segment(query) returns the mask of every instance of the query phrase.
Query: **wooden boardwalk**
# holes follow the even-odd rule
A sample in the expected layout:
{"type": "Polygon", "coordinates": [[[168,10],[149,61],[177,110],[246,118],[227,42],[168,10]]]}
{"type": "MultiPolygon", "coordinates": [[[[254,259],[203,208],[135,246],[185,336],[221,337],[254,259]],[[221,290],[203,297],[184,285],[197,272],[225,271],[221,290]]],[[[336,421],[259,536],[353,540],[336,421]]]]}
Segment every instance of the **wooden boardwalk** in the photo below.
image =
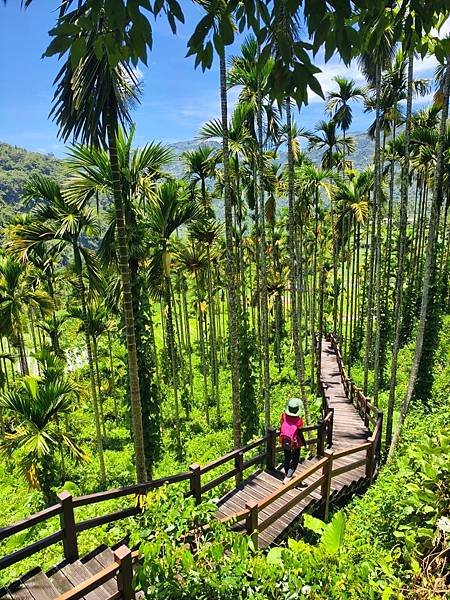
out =
{"type": "MultiPolygon", "coordinates": [[[[330,407],[334,409],[333,441],[332,450],[341,451],[366,441],[370,434],[356,409],[346,395],[342,381],[336,355],[330,341],[323,340],[321,352],[321,380],[325,384],[330,407]]],[[[218,504],[218,518],[226,518],[245,509],[248,502],[254,500],[262,501],[265,497],[275,492],[282,484],[284,473],[280,468],[273,471],[259,471],[248,478],[239,486],[221,498],[218,504]]],[[[321,500],[320,490],[315,490],[308,496],[299,500],[290,510],[281,516],[259,534],[259,547],[266,547],[282,536],[302,512],[316,510],[321,500]]],[[[349,472],[341,474],[332,479],[331,489],[334,499],[365,481],[365,467],[361,466],[349,472]]],[[[263,521],[270,518],[288,500],[300,497],[304,488],[319,479],[321,472],[317,471],[302,481],[299,486],[289,490],[260,513],[263,521]]],[[[363,458],[366,450],[335,460],[332,467],[337,469],[363,458]]],[[[319,461],[318,457],[308,458],[304,456],[296,471],[295,477],[305,473],[319,461]]]]}
{"type": "Polygon", "coordinates": [[[133,561],[138,555],[123,545],[114,551],[102,545],[84,558],[79,559],[77,536],[79,532],[138,514],[139,510],[135,502],[127,508],[78,522],[74,511],[77,507],[96,504],[121,497],[143,494],[162,485],[189,482],[188,493],[200,503],[202,496],[228,480],[241,477],[244,481],[218,500],[217,518],[228,522],[231,528],[251,534],[258,547],[267,547],[285,534],[302,513],[315,511],[327,518],[330,503],[343,498],[371,482],[376,472],[382,434],[382,415],[347,377],[336,341],[330,336],[322,340],[320,386],[323,401],[321,422],[304,428],[305,434],[310,437],[307,448],[301,451],[304,455],[292,479],[283,486],[284,474],[277,465],[277,457],[281,449],[276,447],[278,434],[273,428],[263,437],[204,466],[192,465],[186,472],[146,483],[74,498],[67,491],[58,495],[59,503],[14,524],[0,528],[0,542],[58,514],[62,529],[0,558],[0,569],[8,567],[59,541],[63,541],[65,560],[46,574],[38,567],[4,589],[0,590],[0,600],[76,600],[84,598],[88,600],[131,600],[136,596],[132,588],[133,561]],[[218,468],[222,469],[220,475],[206,481],[202,477],[218,468]],[[256,467],[256,471],[245,477],[243,473],[256,467]],[[224,473],[223,466],[231,463],[232,468],[224,473]],[[263,452],[253,455],[261,447],[263,452]],[[244,460],[249,453],[252,458],[244,460]]]}

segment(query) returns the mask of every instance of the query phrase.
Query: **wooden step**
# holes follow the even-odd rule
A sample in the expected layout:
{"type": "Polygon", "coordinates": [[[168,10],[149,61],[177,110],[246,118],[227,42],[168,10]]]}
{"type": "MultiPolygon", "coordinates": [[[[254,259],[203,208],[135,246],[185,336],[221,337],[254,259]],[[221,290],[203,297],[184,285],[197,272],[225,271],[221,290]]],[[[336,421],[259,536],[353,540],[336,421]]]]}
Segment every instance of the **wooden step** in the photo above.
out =
{"type": "Polygon", "coordinates": [[[5,598],[5,600],[53,600],[59,595],[57,590],[47,576],[39,569],[36,569],[29,574],[25,576],[2,592],[1,598],[5,598]]]}
{"type": "MultiPolygon", "coordinates": [[[[60,594],[83,583],[92,577],[91,571],[79,560],[76,561],[65,566],[52,576],[51,579],[60,594]],[[67,589],[67,584],[65,580],[67,580],[69,586],[67,589]]],[[[100,587],[90,592],[85,596],[85,600],[108,600],[111,594],[104,586],[100,586],[100,587]]]]}

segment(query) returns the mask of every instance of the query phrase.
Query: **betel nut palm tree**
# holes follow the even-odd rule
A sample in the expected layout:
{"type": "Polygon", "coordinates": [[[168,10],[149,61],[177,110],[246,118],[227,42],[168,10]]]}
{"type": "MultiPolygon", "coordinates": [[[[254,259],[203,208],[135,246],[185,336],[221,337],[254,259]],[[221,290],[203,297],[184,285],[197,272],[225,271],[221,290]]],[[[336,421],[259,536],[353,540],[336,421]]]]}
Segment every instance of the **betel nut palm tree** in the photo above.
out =
{"type": "MultiPolygon", "coordinates": [[[[112,185],[116,223],[119,269],[121,278],[126,341],[128,354],[130,397],[134,442],[137,482],[144,482],[147,478],[145,458],[139,377],[134,320],[132,290],[129,263],[129,254],[117,144],[119,124],[126,126],[130,120],[130,104],[138,99],[138,84],[136,72],[125,58],[128,49],[128,58],[135,52],[132,48],[117,45],[111,39],[111,31],[123,40],[125,32],[116,25],[120,20],[118,14],[114,15],[106,3],[100,3],[94,11],[87,2],[60,17],[57,28],[53,31],[54,39],[46,55],[58,54],[66,58],[55,80],[56,86],[51,114],[57,123],[60,137],[65,141],[72,137],[87,145],[107,149],[111,165],[112,185]]],[[[144,35],[144,50],[148,42],[144,35]]]]}
{"type": "Polygon", "coordinates": [[[225,208],[226,268],[226,280],[228,296],[228,322],[230,346],[230,359],[233,415],[233,441],[235,449],[240,447],[242,439],[238,358],[238,293],[236,288],[235,257],[233,242],[232,198],[230,180],[230,160],[228,128],[227,71],[226,64],[226,46],[232,43],[234,39],[234,24],[232,16],[232,12],[236,3],[222,0],[195,0],[205,13],[188,42],[188,55],[196,55],[196,65],[201,64],[203,70],[211,67],[215,50],[219,57],[222,145],[223,181],[223,192],[225,208]]]}
{"type": "Polygon", "coordinates": [[[84,234],[98,231],[98,226],[93,209],[86,207],[78,207],[64,199],[59,185],[49,177],[41,176],[34,176],[27,185],[25,196],[36,203],[31,213],[31,220],[10,228],[10,237],[9,248],[22,259],[26,259],[28,253],[38,246],[45,245],[61,252],[67,247],[72,251],[79,295],[83,316],[86,326],[84,331],[90,378],[91,393],[94,412],[101,482],[105,485],[106,477],[100,421],[92,351],[92,345],[88,327],[86,289],[84,278],[85,273],[92,287],[100,287],[100,282],[98,264],[92,252],[82,244],[82,238],[84,234]]]}
{"type": "Polygon", "coordinates": [[[188,194],[186,188],[181,184],[175,181],[169,181],[160,185],[148,213],[146,223],[153,247],[153,254],[150,267],[150,282],[162,282],[162,294],[166,311],[166,327],[168,348],[171,364],[172,381],[174,394],[174,404],[176,439],[178,454],[182,451],[179,401],[178,394],[178,373],[173,318],[173,296],[171,278],[172,255],[170,245],[171,236],[181,227],[188,224],[200,216],[202,210],[198,203],[188,194]]]}
{"type": "Polygon", "coordinates": [[[40,488],[48,502],[51,495],[51,488],[55,483],[55,454],[59,451],[62,462],[65,452],[76,460],[88,461],[88,455],[68,432],[63,430],[59,419],[72,410],[75,394],[79,395],[79,387],[59,373],[48,374],[44,372],[44,376],[40,378],[25,376],[17,388],[5,393],[0,399],[1,406],[9,411],[15,422],[13,431],[6,434],[0,446],[0,454],[9,456],[16,453],[20,456],[19,466],[31,488],[40,488]]]}
{"type": "MultiPolygon", "coordinates": [[[[145,277],[143,265],[147,251],[146,231],[143,225],[143,215],[151,198],[155,196],[158,182],[165,177],[164,168],[172,159],[172,152],[162,144],[153,142],[137,148],[132,148],[135,129],[133,125],[127,134],[120,128],[117,138],[117,147],[125,221],[128,234],[128,258],[133,299],[133,306],[143,429],[145,459],[148,476],[151,476],[152,468],[159,455],[160,445],[160,431],[159,418],[161,397],[155,384],[155,357],[149,349],[149,339],[146,333],[151,327],[149,311],[144,308],[148,303],[148,295],[144,285],[145,277]]],[[[68,163],[71,173],[65,184],[65,196],[75,203],[85,202],[102,194],[110,197],[113,193],[113,181],[110,157],[107,150],[90,146],[77,145],[70,149],[68,163]]],[[[116,212],[109,214],[109,222],[100,245],[98,254],[101,264],[112,272],[117,273],[118,266],[116,212]]]]}
{"type": "Polygon", "coordinates": [[[37,307],[43,315],[51,314],[54,305],[51,297],[43,290],[31,288],[26,277],[26,265],[11,256],[1,256],[0,261],[0,335],[6,335],[18,351],[20,368],[22,375],[29,375],[29,370],[24,336],[23,315],[27,307],[37,307]]]}

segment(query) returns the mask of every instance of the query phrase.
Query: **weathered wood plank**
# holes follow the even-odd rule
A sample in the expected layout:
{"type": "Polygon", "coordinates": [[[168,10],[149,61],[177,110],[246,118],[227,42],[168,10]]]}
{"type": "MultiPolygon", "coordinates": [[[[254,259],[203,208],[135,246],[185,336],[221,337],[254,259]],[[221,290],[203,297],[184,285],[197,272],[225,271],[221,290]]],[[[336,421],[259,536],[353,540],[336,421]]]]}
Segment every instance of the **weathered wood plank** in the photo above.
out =
{"type": "MultiPolygon", "coordinates": [[[[66,566],[61,570],[73,586],[71,587],[75,587],[83,583],[91,577],[91,573],[87,569],[80,561],[76,561],[66,566]]],[[[85,595],[85,600],[108,600],[109,595],[104,588],[101,587],[85,595]]]]}
{"type": "Polygon", "coordinates": [[[51,582],[42,571],[38,571],[35,575],[23,582],[25,586],[31,595],[35,600],[53,600],[57,597],[58,593],[56,589],[51,582]]]}

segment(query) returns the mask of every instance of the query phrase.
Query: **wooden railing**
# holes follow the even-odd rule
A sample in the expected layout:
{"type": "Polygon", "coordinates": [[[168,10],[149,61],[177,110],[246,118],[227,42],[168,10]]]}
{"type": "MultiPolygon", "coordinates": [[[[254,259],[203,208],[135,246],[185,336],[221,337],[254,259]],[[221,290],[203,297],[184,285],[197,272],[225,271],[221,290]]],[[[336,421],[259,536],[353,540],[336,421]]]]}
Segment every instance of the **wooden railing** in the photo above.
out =
{"type": "MultiPolygon", "coordinates": [[[[71,562],[79,558],[78,536],[80,532],[138,514],[142,510],[136,505],[125,508],[99,516],[79,521],[75,517],[75,509],[127,496],[138,497],[163,485],[188,482],[189,488],[185,495],[194,497],[198,503],[202,500],[203,495],[223,484],[229,479],[241,477],[244,471],[256,465],[264,465],[267,470],[275,470],[277,463],[277,455],[281,448],[277,444],[279,432],[270,427],[266,435],[202,467],[192,463],[188,471],[144,483],[73,498],[67,490],[58,494],[59,503],[13,524],[0,529],[0,542],[35,525],[59,516],[60,528],[54,533],[0,558],[0,571],[58,542],[63,542],[64,558],[71,562]],[[204,475],[231,462],[231,468],[211,480],[205,481],[204,475]],[[259,448],[263,449],[246,460],[246,454],[259,448]]],[[[332,477],[366,465],[366,479],[371,482],[375,474],[380,455],[383,416],[347,377],[336,340],[331,336],[327,336],[335,351],[343,386],[368,427],[373,426],[371,437],[365,443],[335,454],[330,450],[333,440],[334,411],[327,393],[326,385],[320,378],[319,382],[322,399],[322,417],[317,424],[303,427],[308,447],[316,446],[315,453],[319,460],[313,466],[258,502],[248,503],[245,509],[226,519],[238,523],[244,520],[247,532],[257,538],[257,532],[262,531],[320,486],[323,516],[327,519],[332,477]],[[264,520],[259,519],[262,510],[320,470],[322,474],[313,482],[308,484],[296,497],[286,501],[284,505],[264,520]],[[335,461],[346,456],[363,452],[365,456],[338,468],[333,467],[335,461]]]]}
{"type": "Polygon", "coordinates": [[[331,450],[326,450],[324,456],[306,470],[294,477],[285,485],[281,486],[271,493],[258,501],[250,501],[246,503],[246,508],[221,520],[225,522],[229,522],[234,529],[244,522],[246,533],[252,537],[256,547],[258,542],[258,535],[319,487],[320,489],[321,516],[326,521],[328,517],[331,494],[332,478],[365,466],[365,476],[368,482],[374,477],[373,440],[369,438],[368,442],[335,453],[331,450]],[[271,513],[269,517],[263,518],[262,512],[292,489],[296,488],[319,472],[320,475],[304,487],[293,497],[289,499],[279,508],[271,513]],[[356,454],[363,454],[363,456],[347,464],[338,467],[334,466],[337,460],[356,454]]]}
{"type": "Polygon", "coordinates": [[[362,389],[356,386],[352,380],[347,375],[340,350],[336,338],[332,335],[327,335],[327,340],[331,343],[332,347],[336,354],[341,379],[347,398],[350,399],[357,410],[366,427],[373,432],[369,439],[373,439],[374,445],[374,456],[378,466],[381,461],[381,450],[383,422],[383,412],[378,409],[363,393],[362,389]]]}
{"type": "Polygon", "coordinates": [[[56,600],[79,600],[83,598],[90,592],[97,589],[113,578],[117,578],[118,589],[116,593],[110,595],[107,600],[115,600],[119,598],[122,600],[134,600],[135,596],[133,586],[133,562],[138,556],[138,552],[133,552],[125,545],[123,545],[113,552],[113,563],[80,584],[58,596],[56,600]]]}
{"type": "MultiPolygon", "coordinates": [[[[128,496],[138,497],[167,484],[170,485],[188,481],[188,490],[185,495],[194,497],[198,503],[202,500],[203,495],[218,487],[230,479],[240,476],[248,469],[256,465],[262,465],[269,470],[275,470],[277,462],[277,453],[282,449],[276,445],[279,433],[275,428],[270,428],[266,435],[203,466],[192,464],[188,471],[144,483],[73,498],[69,492],[64,491],[57,495],[58,503],[18,522],[0,529],[0,542],[14,535],[57,516],[59,517],[60,526],[58,530],[43,538],[0,558],[0,570],[8,567],[50,546],[60,542],[63,544],[64,558],[71,562],[79,558],[78,543],[78,534],[89,529],[137,515],[141,510],[137,504],[132,506],[80,521],[76,519],[75,510],[84,506],[100,504],[104,502],[128,496]],[[227,464],[231,462],[231,468],[212,479],[205,481],[205,475],[227,464]],[[247,453],[261,449],[257,454],[246,459],[247,453]]],[[[316,446],[315,452],[321,457],[325,444],[326,427],[320,423],[302,428],[305,433],[317,432],[316,436],[306,441],[309,447],[316,446]]]]}
{"type": "MultiPolygon", "coordinates": [[[[318,461],[306,470],[294,477],[285,485],[281,486],[269,495],[258,501],[248,501],[245,509],[221,519],[225,522],[231,522],[234,529],[244,522],[246,533],[252,537],[256,547],[258,543],[258,535],[319,487],[322,518],[327,521],[332,490],[332,478],[365,466],[365,481],[370,484],[375,476],[380,459],[383,413],[377,409],[351,381],[347,376],[338,345],[333,335],[327,335],[326,339],[330,342],[336,354],[341,380],[347,396],[356,407],[366,426],[372,430],[372,435],[365,442],[335,453],[331,449],[333,438],[334,410],[327,392],[326,383],[319,377],[319,389],[322,399],[322,418],[318,425],[318,461]],[[261,519],[263,511],[289,491],[296,488],[319,471],[321,475],[301,489],[300,493],[285,502],[268,517],[261,519]],[[361,455],[350,462],[337,467],[336,461],[357,454],[361,455]],[[324,450],[325,441],[329,449],[324,450]]],[[[316,350],[320,349],[319,342],[316,350]]]]}

